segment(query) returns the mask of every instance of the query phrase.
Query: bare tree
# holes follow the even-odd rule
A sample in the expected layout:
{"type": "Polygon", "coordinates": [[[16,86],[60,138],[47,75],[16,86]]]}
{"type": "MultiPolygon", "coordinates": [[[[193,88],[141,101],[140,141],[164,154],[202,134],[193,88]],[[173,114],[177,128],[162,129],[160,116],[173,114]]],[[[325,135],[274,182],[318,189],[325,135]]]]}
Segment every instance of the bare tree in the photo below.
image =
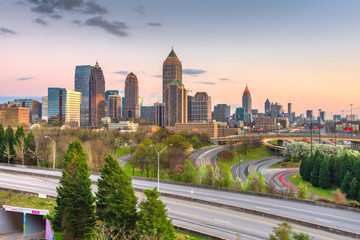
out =
{"type": "Polygon", "coordinates": [[[16,154],[16,158],[20,160],[23,166],[25,163],[25,156],[26,152],[25,141],[23,137],[20,137],[20,138],[16,143],[14,146],[15,154],[16,154]]]}
{"type": "Polygon", "coordinates": [[[9,143],[6,143],[4,152],[4,156],[8,158],[8,164],[10,164],[10,161],[13,156],[13,153],[12,155],[9,143]]]}

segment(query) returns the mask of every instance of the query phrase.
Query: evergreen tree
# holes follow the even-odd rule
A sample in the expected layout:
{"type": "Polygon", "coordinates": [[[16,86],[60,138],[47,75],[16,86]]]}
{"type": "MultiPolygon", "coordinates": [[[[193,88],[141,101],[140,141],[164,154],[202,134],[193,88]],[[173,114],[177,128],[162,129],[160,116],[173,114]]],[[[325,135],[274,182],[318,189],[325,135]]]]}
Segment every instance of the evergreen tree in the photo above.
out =
{"type": "Polygon", "coordinates": [[[313,163],[314,163],[312,159],[311,161],[311,157],[309,157],[307,163],[304,167],[304,175],[303,179],[306,181],[310,181],[311,177],[310,179],[312,168],[313,163]]]}
{"type": "Polygon", "coordinates": [[[345,153],[341,161],[340,169],[339,172],[338,185],[341,186],[346,173],[348,172],[346,171],[351,171],[351,162],[349,154],[345,152],[345,153]]]}
{"type": "Polygon", "coordinates": [[[75,140],[74,142],[70,143],[63,162],[62,176],[60,180],[60,186],[56,188],[58,195],[56,201],[54,220],[52,221],[54,230],[59,231],[63,230],[65,240],[77,240],[88,238],[92,231],[95,224],[95,207],[94,203],[95,199],[92,193],[91,188],[92,180],[91,182],[89,168],[86,162],[86,157],[80,142],[75,140]]]}
{"type": "Polygon", "coordinates": [[[352,182],[352,177],[350,171],[347,171],[343,179],[341,186],[341,191],[344,193],[348,193],[349,188],[350,184],[351,180],[352,182]]]}
{"type": "Polygon", "coordinates": [[[137,226],[141,235],[144,236],[148,236],[152,239],[163,239],[170,240],[176,238],[173,226],[171,220],[167,219],[167,210],[165,209],[165,205],[162,201],[158,199],[160,195],[156,188],[152,190],[144,190],[147,200],[139,204],[140,210],[140,219],[137,223],[137,226]]]}
{"type": "Polygon", "coordinates": [[[321,167],[319,173],[319,185],[321,188],[325,188],[325,189],[330,187],[331,185],[331,179],[329,167],[328,162],[326,159],[322,162],[321,167]]]}
{"type": "Polygon", "coordinates": [[[186,160],[184,164],[183,173],[182,171],[181,178],[183,182],[186,182],[191,183],[195,183],[197,179],[197,172],[193,165],[192,164],[189,160],[186,160]]]}
{"type": "Polygon", "coordinates": [[[3,161],[7,159],[4,158],[4,152],[6,144],[5,131],[5,130],[2,124],[0,122],[0,162],[5,162],[3,161]]]}
{"type": "Polygon", "coordinates": [[[315,159],[313,167],[313,169],[310,176],[311,176],[310,180],[311,184],[315,187],[318,187],[319,185],[319,173],[322,161],[323,161],[323,155],[318,155],[315,159]]]}
{"type": "Polygon", "coordinates": [[[300,168],[299,171],[300,175],[304,180],[304,170],[306,167],[307,162],[308,164],[308,158],[305,157],[305,158],[301,160],[300,168]]]}
{"type": "Polygon", "coordinates": [[[358,193],[360,189],[359,190],[359,185],[357,180],[356,177],[353,177],[353,178],[349,185],[348,195],[350,199],[352,199],[356,200],[357,198],[358,193]]]}
{"type": "Polygon", "coordinates": [[[28,165],[36,165],[37,163],[35,156],[36,150],[36,142],[34,134],[31,131],[25,139],[25,144],[26,152],[25,157],[27,166],[28,165]]]}
{"type": "Polygon", "coordinates": [[[8,144],[9,152],[8,156],[5,158],[10,157],[10,163],[13,163],[15,156],[14,143],[15,145],[15,137],[13,128],[9,125],[6,129],[5,134],[5,138],[6,140],[5,145],[5,149],[8,144]]]}
{"type": "Polygon", "coordinates": [[[358,159],[355,164],[354,167],[354,171],[355,171],[354,175],[357,179],[357,180],[360,184],[360,159],[358,159]]]}
{"type": "Polygon", "coordinates": [[[360,191],[359,189],[358,196],[358,201],[360,201],[360,191]]]}
{"type": "Polygon", "coordinates": [[[124,228],[121,230],[130,230],[136,228],[136,221],[138,220],[137,205],[137,198],[133,189],[131,179],[123,170],[117,161],[109,155],[105,159],[104,167],[100,169],[101,176],[98,180],[98,191],[96,194],[97,199],[96,204],[98,219],[105,221],[107,227],[119,227],[124,228]]]}
{"type": "Polygon", "coordinates": [[[15,144],[17,144],[21,139],[25,139],[26,136],[25,133],[23,126],[19,126],[16,131],[15,136],[15,144]]]}

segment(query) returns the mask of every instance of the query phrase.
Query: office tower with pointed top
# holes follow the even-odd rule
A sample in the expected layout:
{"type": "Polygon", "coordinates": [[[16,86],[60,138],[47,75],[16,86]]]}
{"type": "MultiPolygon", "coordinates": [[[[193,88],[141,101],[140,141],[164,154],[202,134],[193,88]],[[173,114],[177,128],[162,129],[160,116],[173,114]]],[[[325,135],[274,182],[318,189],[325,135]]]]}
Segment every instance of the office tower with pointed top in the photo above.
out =
{"type": "Polygon", "coordinates": [[[163,64],[163,84],[162,88],[163,92],[163,103],[165,103],[164,95],[166,86],[175,80],[179,80],[182,84],[182,64],[178,58],[174,51],[173,47],[170,53],[166,59],[163,64]]]}
{"type": "Polygon", "coordinates": [[[244,109],[245,115],[247,114],[251,114],[251,109],[252,105],[250,92],[246,84],[246,87],[243,93],[242,100],[242,105],[244,109]]]}
{"type": "Polygon", "coordinates": [[[271,112],[270,111],[270,102],[268,98],[267,99],[265,103],[265,113],[271,112]]]}
{"type": "Polygon", "coordinates": [[[102,70],[97,61],[95,66],[86,65],[82,66],[76,66],[75,75],[75,91],[81,92],[82,96],[81,105],[81,118],[80,122],[82,127],[99,128],[100,126],[101,118],[105,117],[105,80],[102,70]]]}
{"type": "Polygon", "coordinates": [[[131,119],[135,119],[139,118],[139,91],[138,80],[136,76],[136,75],[131,72],[127,77],[125,83],[125,93],[124,114],[124,118],[128,120],[131,119]]]}

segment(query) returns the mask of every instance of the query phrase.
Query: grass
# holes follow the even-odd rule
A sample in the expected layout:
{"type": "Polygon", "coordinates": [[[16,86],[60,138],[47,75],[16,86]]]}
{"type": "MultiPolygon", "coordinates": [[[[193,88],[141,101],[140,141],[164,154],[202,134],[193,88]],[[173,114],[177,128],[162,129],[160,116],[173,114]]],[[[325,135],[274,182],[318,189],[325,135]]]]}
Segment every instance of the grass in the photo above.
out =
{"type": "MultiPolygon", "coordinates": [[[[243,154],[240,155],[240,160],[242,160],[242,162],[253,160],[266,158],[269,157],[274,156],[273,152],[265,146],[259,146],[261,147],[248,151],[249,152],[245,155],[243,154]]],[[[239,163],[239,156],[234,156],[233,160],[229,162],[223,162],[226,163],[230,168],[235,165],[239,163]]],[[[232,152],[235,153],[237,149],[233,149],[232,152]]],[[[241,145],[240,148],[242,147],[241,145]]]]}
{"type": "Polygon", "coordinates": [[[305,184],[309,184],[309,188],[313,190],[316,196],[321,197],[327,198],[331,200],[334,200],[332,194],[333,191],[336,191],[337,187],[333,187],[328,189],[323,189],[319,187],[314,187],[310,185],[308,181],[303,180],[299,173],[294,176],[296,177],[290,177],[289,180],[298,187],[301,183],[305,184]]]}
{"type": "Polygon", "coordinates": [[[278,145],[278,141],[276,140],[269,142],[273,145],[278,145]]]}
{"type": "Polygon", "coordinates": [[[183,240],[205,240],[208,238],[205,238],[193,235],[194,234],[190,234],[179,231],[175,230],[177,231],[175,231],[177,236],[176,239],[183,240]]]}
{"type": "Polygon", "coordinates": [[[25,195],[11,194],[8,192],[0,192],[0,203],[2,208],[2,205],[6,205],[20,207],[39,209],[43,209],[48,210],[51,212],[55,211],[54,210],[55,200],[45,199],[32,196],[25,195]]]}
{"type": "Polygon", "coordinates": [[[300,167],[300,161],[296,162],[291,161],[287,161],[286,159],[270,166],[270,168],[296,168],[300,167]]]}
{"type": "Polygon", "coordinates": [[[122,148],[117,148],[116,150],[116,154],[117,158],[118,158],[131,153],[131,147],[120,147],[122,148]]]}

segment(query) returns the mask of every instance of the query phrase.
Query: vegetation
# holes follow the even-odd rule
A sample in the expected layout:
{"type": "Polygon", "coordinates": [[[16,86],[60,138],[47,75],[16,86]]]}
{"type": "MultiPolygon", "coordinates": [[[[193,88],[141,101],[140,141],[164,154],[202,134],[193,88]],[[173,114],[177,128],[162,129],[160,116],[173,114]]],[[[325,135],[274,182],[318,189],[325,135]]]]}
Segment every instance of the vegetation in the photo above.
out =
{"type": "Polygon", "coordinates": [[[310,240],[310,236],[306,234],[302,233],[293,232],[292,230],[292,226],[288,223],[286,222],[282,222],[284,223],[279,223],[278,226],[273,228],[273,233],[275,234],[270,234],[269,236],[270,240],[310,240]]]}
{"type": "Polygon", "coordinates": [[[55,211],[54,210],[54,206],[55,202],[54,200],[35,197],[34,196],[24,195],[13,194],[12,191],[8,191],[10,192],[0,192],[0,207],[2,207],[2,205],[17,206],[28,208],[43,209],[48,210],[51,212],[55,211]]]}

